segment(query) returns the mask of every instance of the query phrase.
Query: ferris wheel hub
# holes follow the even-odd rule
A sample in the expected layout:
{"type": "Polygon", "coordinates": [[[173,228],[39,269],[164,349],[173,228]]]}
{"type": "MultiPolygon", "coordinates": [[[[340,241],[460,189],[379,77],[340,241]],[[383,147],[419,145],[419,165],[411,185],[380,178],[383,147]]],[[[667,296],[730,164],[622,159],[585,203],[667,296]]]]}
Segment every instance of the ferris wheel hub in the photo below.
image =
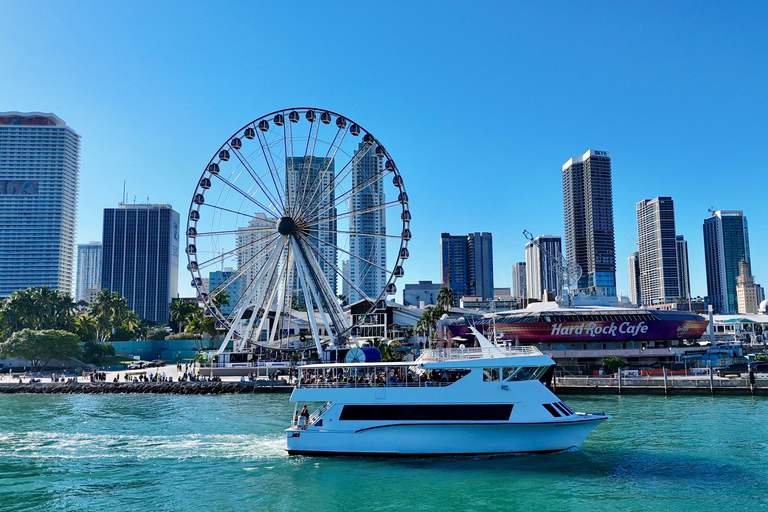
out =
{"type": "Polygon", "coordinates": [[[285,216],[279,219],[276,224],[277,229],[280,234],[286,236],[290,235],[294,232],[295,228],[295,222],[291,217],[285,216]]]}

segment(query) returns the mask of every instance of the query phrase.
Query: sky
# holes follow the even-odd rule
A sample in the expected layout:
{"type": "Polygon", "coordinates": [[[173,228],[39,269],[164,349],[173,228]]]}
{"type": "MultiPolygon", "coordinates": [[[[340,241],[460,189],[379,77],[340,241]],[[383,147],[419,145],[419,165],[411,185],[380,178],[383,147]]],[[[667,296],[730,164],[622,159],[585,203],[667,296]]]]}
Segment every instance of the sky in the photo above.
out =
{"type": "MultiPolygon", "coordinates": [[[[749,223],[753,275],[758,283],[768,286],[768,221],[765,217],[768,59],[768,2],[654,2],[300,2],[77,2],[0,0],[0,111],[54,112],[82,136],[78,243],[101,240],[103,208],[118,206],[125,188],[128,202],[170,203],[185,219],[197,181],[214,152],[241,126],[272,111],[307,105],[337,112],[362,125],[384,143],[400,169],[410,200],[413,238],[402,284],[440,279],[439,234],[484,231],[493,233],[495,286],[511,286],[512,264],[524,260],[524,231],[564,236],[561,165],[591,148],[611,152],[618,293],[628,295],[627,257],[637,248],[636,202],[667,195],[675,201],[677,233],[688,239],[692,296],[706,296],[702,225],[710,209],[743,210],[749,223]]],[[[182,252],[179,295],[193,296],[182,252]]]]}

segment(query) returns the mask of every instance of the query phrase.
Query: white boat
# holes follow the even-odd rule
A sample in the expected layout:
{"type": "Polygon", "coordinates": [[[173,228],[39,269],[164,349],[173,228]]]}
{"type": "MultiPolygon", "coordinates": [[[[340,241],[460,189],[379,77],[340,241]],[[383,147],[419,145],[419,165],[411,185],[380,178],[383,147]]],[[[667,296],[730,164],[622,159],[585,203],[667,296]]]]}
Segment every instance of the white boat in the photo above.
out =
{"type": "Polygon", "coordinates": [[[576,413],[547,388],[542,379],[555,362],[532,346],[497,347],[475,330],[482,347],[424,350],[415,362],[368,362],[305,365],[290,401],[297,403],[292,425],[286,430],[288,454],[307,455],[375,455],[379,456],[496,454],[501,453],[544,453],[561,451],[579,447],[591,431],[610,416],[603,413],[576,413]],[[298,413],[298,406],[312,402],[324,403],[315,412],[302,419],[298,413]]]}

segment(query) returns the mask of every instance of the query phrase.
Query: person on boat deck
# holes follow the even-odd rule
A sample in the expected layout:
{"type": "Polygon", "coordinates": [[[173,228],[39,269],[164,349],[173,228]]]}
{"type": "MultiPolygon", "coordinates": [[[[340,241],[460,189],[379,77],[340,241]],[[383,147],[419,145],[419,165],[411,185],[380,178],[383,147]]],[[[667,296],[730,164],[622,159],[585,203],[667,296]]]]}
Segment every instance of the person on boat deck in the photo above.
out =
{"type": "Polygon", "coordinates": [[[299,423],[299,427],[304,429],[307,425],[309,418],[309,413],[307,408],[305,404],[300,413],[299,423]]]}

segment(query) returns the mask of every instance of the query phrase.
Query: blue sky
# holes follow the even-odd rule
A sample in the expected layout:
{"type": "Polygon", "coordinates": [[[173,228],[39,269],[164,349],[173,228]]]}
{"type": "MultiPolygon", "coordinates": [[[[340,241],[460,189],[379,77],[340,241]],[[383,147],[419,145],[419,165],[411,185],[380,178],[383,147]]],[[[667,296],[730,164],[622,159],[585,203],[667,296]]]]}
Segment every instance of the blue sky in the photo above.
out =
{"type": "MultiPolygon", "coordinates": [[[[129,200],[171,203],[185,218],[197,179],[218,147],[245,123],[275,110],[297,106],[313,106],[339,112],[373,132],[396,159],[411,199],[413,241],[403,283],[439,279],[438,233],[493,232],[496,286],[511,286],[511,264],[524,259],[522,230],[563,235],[561,165],[590,148],[608,150],[612,156],[618,291],[628,293],[627,258],[636,246],[635,202],[668,194],[675,200],[677,231],[688,240],[693,295],[706,295],[702,227],[708,209],[743,209],[749,221],[753,273],[759,283],[768,285],[765,155],[768,69],[768,4],[761,2],[385,2],[57,2],[0,0],[0,71],[0,110],[54,112],[82,135],[82,149],[78,241],[101,240],[102,208],[117,206],[125,183],[129,200]]],[[[181,270],[181,295],[192,295],[186,270],[181,270]]]]}

